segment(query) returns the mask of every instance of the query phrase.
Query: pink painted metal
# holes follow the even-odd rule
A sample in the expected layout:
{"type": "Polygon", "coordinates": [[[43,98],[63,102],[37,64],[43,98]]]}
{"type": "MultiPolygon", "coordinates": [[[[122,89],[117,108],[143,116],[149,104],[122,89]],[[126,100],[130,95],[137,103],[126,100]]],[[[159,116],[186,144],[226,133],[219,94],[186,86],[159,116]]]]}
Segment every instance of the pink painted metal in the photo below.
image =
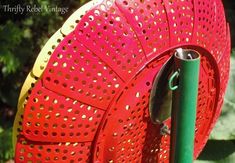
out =
{"type": "MultiPolygon", "coordinates": [[[[152,124],[149,117],[148,109],[150,92],[155,77],[163,65],[171,55],[173,50],[178,47],[188,48],[196,50],[201,54],[200,77],[197,112],[194,156],[197,157],[204,146],[221,110],[224,94],[228,79],[230,47],[230,39],[229,28],[226,23],[223,6],[220,0],[155,0],[105,0],[100,4],[89,10],[77,25],[75,30],[65,37],[55,49],[42,76],[32,88],[26,102],[22,123],[20,124],[23,128],[18,136],[15,158],[16,162],[169,162],[169,135],[160,135],[160,125],[152,124]]],[[[170,118],[165,122],[170,128],[170,118]]]]}

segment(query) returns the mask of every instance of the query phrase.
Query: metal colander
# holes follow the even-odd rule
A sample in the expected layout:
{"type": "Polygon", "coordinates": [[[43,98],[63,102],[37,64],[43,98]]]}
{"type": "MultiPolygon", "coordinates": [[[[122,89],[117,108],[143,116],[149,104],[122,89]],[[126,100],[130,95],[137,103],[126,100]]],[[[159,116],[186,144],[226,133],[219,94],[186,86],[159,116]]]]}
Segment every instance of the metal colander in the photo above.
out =
{"type": "MultiPolygon", "coordinates": [[[[229,28],[226,22],[223,6],[220,0],[107,0],[101,1],[97,0],[88,3],[76,11],[52,37],[43,48],[38,57],[32,70],[27,77],[19,98],[18,109],[14,126],[15,162],[22,162],[122,162],[169,162],[170,135],[161,134],[161,125],[152,123],[149,116],[149,101],[154,79],[162,67],[172,55],[173,51],[178,47],[194,49],[200,53],[201,57],[195,138],[194,157],[196,158],[204,146],[213,127],[220,113],[228,78],[230,49],[230,39],[229,28]]],[[[170,118],[163,123],[170,127],[170,118]]]]}

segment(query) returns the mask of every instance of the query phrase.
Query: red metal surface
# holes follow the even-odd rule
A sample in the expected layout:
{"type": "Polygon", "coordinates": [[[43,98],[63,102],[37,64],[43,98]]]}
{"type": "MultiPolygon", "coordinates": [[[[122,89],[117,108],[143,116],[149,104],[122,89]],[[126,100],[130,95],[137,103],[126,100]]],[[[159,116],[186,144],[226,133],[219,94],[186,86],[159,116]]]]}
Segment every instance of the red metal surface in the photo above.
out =
{"type": "Polygon", "coordinates": [[[89,152],[91,149],[91,142],[71,143],[52,143],[36,142],[26,139],[22,136],[20,136],[17,143],[16,150],[15,161],[18,162],[34,163],[55,162],[68,162],[72,163],[81,162],[87,162],[89,161],[91,157],[91,153],[89,152]]]}
{"type": "MultiPolygon", "coordinates": [[[[152,84],[157,73],[170,56],[176,47],[181,47],[195,49],[201,54],[200,77],[197,112],[194,156],[196,158],[204,146],[213,127],[220,113],[229,72],[230,38],[228,27],[225,20],[223,7],[220,0],[155,1],[119,0],[114,1],[106,0],[86,13],[78,24],[75,30],[65,37],[55,49],[42,76],[32,88],[26,102],[22,123],[20,124],[23,128],[18,137],[16,148],[16,162],[169,162],[169,135],[160,135],[160,126],[152,124],[149,117],[148,108],[149,97],[152,84]]],[[[164,122],[170,127],[170,120],[164,122]]]]}
{"type": "Polygon", "coordinates": [[[23,124],[23,132],[24,136],[30,140],[36,141],[42,139],[46,142],[84,142],[93,140],[99,124],[104,113],[104,111],[92,106],[85,104],[73,99],[58,94],[47,89],[43,86],[40,80],[35,86],[31,93],[28,103],[25,108],[23,124]]]}

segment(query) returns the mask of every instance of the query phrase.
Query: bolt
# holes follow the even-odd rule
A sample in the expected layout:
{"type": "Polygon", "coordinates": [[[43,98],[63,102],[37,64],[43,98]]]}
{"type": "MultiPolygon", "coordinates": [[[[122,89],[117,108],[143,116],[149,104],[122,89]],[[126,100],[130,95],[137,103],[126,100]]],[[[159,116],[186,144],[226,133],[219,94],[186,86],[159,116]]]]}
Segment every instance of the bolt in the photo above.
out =
{"type": "Polygon", "coordinates": [[[163,135],[170,135],[170,130],[168,126],[164,124],[163,125],[160,129],[160,134],[163,135]]]}

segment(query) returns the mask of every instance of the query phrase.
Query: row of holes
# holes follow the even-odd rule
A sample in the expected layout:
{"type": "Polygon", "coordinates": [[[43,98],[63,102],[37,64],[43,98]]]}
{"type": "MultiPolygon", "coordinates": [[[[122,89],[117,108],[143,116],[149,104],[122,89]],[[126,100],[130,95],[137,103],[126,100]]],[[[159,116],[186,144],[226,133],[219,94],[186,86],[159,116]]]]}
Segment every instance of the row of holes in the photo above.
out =
{"type": "Polygon", "coordinates": [[[88,161],[90,156],[89,149],[90,151],[91,146],[84,143],[70,143],[68,142],[64,144],[56,144],[58,147],[52,148],[51,148],[48,146],[39,145],[29,144],[26,140],[22,140],[24,141],[21,141],[22,147],[21,146],[19,151],[18,151],[20,155],[19,158],[20,161],[24,161],[31,162],[31,160],[29,159],[33,158],[33,160],[38,159],[41,161],[43,157],[46,161],[55,160],[53,161],[66,160],[71,162],[82,161],[88,161]],[[79,147],[80,150],[70,150],[68,149],[75,148],[79,147]],[[58,156],[48,156],[49,153],[58,155],[58,156]],[[48,152],[47,157],[44,158],[45,151],[47,154],[48,152]],[[65,146],[61,149],[61,148],[62,147],[58,148],[60,146],[63,145],[65,146]],[[63,156],[59,156],[60,153],[63,156]]]}
{"type": "MultiPolygon", "coordinates": [[[[97,98],[97,95],[89,92],[84,92],[84,90],[83,89],[79,89],[74,86],[68,86],[68,84],[64,82],[61,84],[64,88],[68,88],[72,91],[74,91],[77,89],[78,93],[85,93],[86,96],[90,96],[93,98],[97,98]]],[[[85,67],[82,67],[79,69],[80,73],[85,73],[86,69],[85,67]]],[[[65,74],[65,78],[66,80],[70,80],[71,79],[71,75],[69,74],[65,74]]],[[[92,81],[94,84],[98,82],[98,78],[97,77],[93,77],[92,81]]],[[[54,60],[53,65],[55,67],[59,66],[59,62],[54,60]]],[[[59,53],[57,56],[58,59],[62,59],[63,58],[63,54],[59,53]]],[[[66,62],[62,62],[64,63],[61,63],[63,68],[65,68],[68,66],[66,62]]],[[[56,85],[60,84],[60,82],[60,81],[56,79],[53,81],[56,85]]],[[[103,75],[101,71],[98,71],[97,74],[98,77],[100,77],[103,75]]],[[[62,76],[63,75],[62,71],[60,71],[56,73],[58,76],[62,76]]],[[[87,85],[87,81],[83,80],[82,81],[82,85],[85,86],[87,85]]],[[[73,76],[73,80],[77,82],[78,80],[79,82],[79,78],[75,76],[74,78],[73,76]]],[[[67,58],[71,59],[72,57],[72,55],[71,54],[67,54],[66,57],[67,58]]],[[[53,74],[54,73],[54,69],[50,68],[52,69],[49,69],[49,73],[53,74]]],[[[76,67],[72,66],[70,67],[70,71],[74,71],[76,67]]],[[[50,77],[46,77],[46,81],[50,82],[52,80],[50,77]]],[[[109,81],[107,86],[109,89],[112,85],[111,81],[110,83],[109,81]]],[[[79,64],[79,60],[77,59],[74,60],[75,64],[79,64]]],[[[94,88],[93,84],[89,84],[89,88],[92,89],[94,88]]],[[[89,72],[85,75],[88,77],[92,76],[91,75],[91,73],[89,72]]],[[[112,77],[113,81],[117,81],[117,77],[112,77]]],[[[80,53],[80,57],[83,58],[84,58],[84,54],[82,53],[80,53]]],[[[117,88],[119,87],[119,84],[114,84],[114,87],[117,88]]],[[[94,65],[91,67],[95,70],[97,66],[95,65],[94,65]]],[[[107,70],[107,66],[103,66],[103,70],[107,70]]],[[[113,71],[109,71],[109,75],[113,75],[113,71]]],[[[103,77],[103,82],[106,82],[107,78],[103,77]]],[[[66,41],[70,44],[72,43],[72,40],[70,40],[66,41]]],[[[89,66],[90,62],[88,59],[86,62],[89,66]]],[[[102,101],[103,99],[103,97],[99,97],[99,100],[102,101]]],[[[105,89],[104,88],[103,93],[105,93],[108,91],[105,89]]],[[[101,90],[101,86],[97,86],[98,91],[100,88],[101,90]]],[[[115,90],[114,90],[110,93],[115,94],[115,90]]],[[[97,63],[102,64],[104,64],[100,61],[97,63]]],[[[112,97],[107,97],[108,100],[112,99],[110,98],[112,97]]],[[[63,48],[66,50],[66,47],[63,48]]]]}
{"type": "MultiPolygon", "coordinates": [[[[155,40],[154,41],[155,42],[153,45],[153,41],[149,41],[148,45],[146,47],[150,49],[153,53],[157,52],[157,50],[162,48],[165,47],[168,42],[168,41],[165,42],[161,41],[163,38],[167,40],[169,39],[168,33],[168,25],[166,21],[165,23],[167,28],[165,29],[161,28],[157,28],[161,31],[167,30],[165,31],[167,35],[163,34],[164,35],[159,35],[157,32],[158,36],[154,36],[155,40]],[[163,43],[156,45],[156,42],[158,42],[160,41],[163,43]],[[157,49],[156,47],[157,45],[157,49]],[[159,39],[156,39],[157,38],[159,39]]],[[[156,15],[159,15],[160,13],[165,14],[165,10],[163,8],[162,11],[157,10],[153,10],[155,11],[144,15],[151,15],[149,16],[154,17],[154,13],[156,13],[156,15]]],[[[138,14],[134,16],[135,19],[138,23],[138,28],[143,28],[143,23],[139,21],[139,17],[138,14]]],[[[127,8],[129,9],[130,13],[134,14],[134,9],[131,7],[127,8]]],[[[143,12],[146,10],[140,9],[139,10],[140,15],[143,15],[143,12]]],[[[144,19],[145,22],[147,22],[149,18],[148,16],[145,16],[144,19]]],[[[146,29],[143,29],[142,32],[145,35],[146,35],[147,26],[146,29]]],[[[162,18],[158,16],[158,20],[161,22],[163,22],[162,18]]],[[[148,26],[148,30],[150,30],[152,25],[153,24],[149,24],[148,26]]],[[[145,36],[145,38],[146,42],[147,41],[149,40],[149,36],[145,36]]],[[[147,5],[147,10],[150,10],[150,5],[147,5]]],[[[155,21],[153,21],[155,27],[157,24],[157,22],[155,21]]],[[[154,31],[149,35],[155,35],[154,31]]],[[[158,5],[155,1],[154,6],[158,6],[158,5]]],[[[126,3],[125,1],[124,3],[126,3]]]]}
{"type": "MultiPolygon", "coordinates": [[[[100,118],[101,116],[101,114],[96,115],[98,116],[91,117],[93,116],[88,117],[86,116],[88,115],[84,114],[82,115],[81,116],[81,117],[76,116],[75,118],[75,116],[71,117],[67,116],[63,116],[62,119],[65,121],[71,120],[72,122],[78,120],[76,119],[81,119],[85,120],[83,119],[89,119],[87,120],[92,121],[94,117],[95,118],[100,118]]],[[[35,118],[33,115],[33,113],[32,115],[31,113],[27,115],[27,118],[30,119],[38,118],[38,119],[42,118],[42,113],[37,113],[35,118]]],[[[48,114],[47,114],[43,117],[47,120],[48,120],[50,119],[52,115],[48,114]]],[[[60,117],[61,115],[60,113],[56,113],[54,116],[56,117],[54,118],[62,118],[60,117]]]]}
{"type": "MultiPolygon", "coordinates": [[[[51,128],[55,128],[54,129],[58,127],[59,126],[62,128],[67,128],[68,127],[70,129],[74,129],[74,124],[69,124],[68,126],[65,124],[58,125],[57,123],[53,123],[51,126],[53,127],[51,128]]],[[[46,128],[48,128],[50,124],[48,123],[43,123],[42,127],[43,126],[46,128]]],[[[36,127],[38,127],[42,125],[38,122],[37,122],[35,123],[34,123],[36,127]]],[[[32,125],[31,122],[27,122],[26,125],[28,127],[32,125]]],[[[88,124],[84,125],[85,128],[89,128],[92,127],[88,124]]],[[[83,127],[83,124],[78,124],[77,127],[79,128],[83,127]]],[[[97,121],[93,124],[96,126],[97,126],[99,122],[97,121]]]]}
{"type": "MultiPolygon", "coordinates": [[[[91,31],[93,31],[96,29],[92,28],[94,27],[90,25],[89,22],[85,22],[84,24],[84,28],[88,28],[86,27],[91,26],[91,31]]],[[[101,16],[99,15],[101,14],[99,10],[95,10],[94,12],[95,12],[94,16],[95,15],[101,16]]],[[[91,15],[90,14],[89,19],[90,21],[94,21],[96,19],[91,15]]],[[[109,23],[111,25],[115,24],[114,23],[114,20],[110,20],[109,23]]],[[[84,35],[84,33],[82,29],[80,29],[80,34],[84,35]]],[[[122,66],[122,69],[125,70],[128,68],[126,66],[122,66]]],[[[117,65],[121,64],[121,62],[117,60],[116,59],[117,65]]],[[[102,12],[105,14],[105,17],[108,17],[108,14],[106,12],[102,12]]],[[[100,32],[98,32],[98,36],[101,37],[102,33],[100,32]]],[[[123,33],[124,35],[128,35],[128,33],[124,31],[123,33]]],[[[127,60],[127,63],[131,64],[131,60],[127,60]]],[[[90,35],[88,34],[85,35],[89,38],[87,39],[90,39],[90,35]]],[[[107,30],[107,26],[104,26],[104,30],[107,30]]],[[[137,65],[135,62],[132,66],[134,65],[135,68],[137,65]]],[[[128,73],[130,73],[133,71],[129,70],[128,69],[128,73]]],[[[119,17],[115,18],[117,19],[117,21],[121,18],[119,17]]],[[[103,51],[105,48],[106,47],[103,47],[103,51]]],[[[98,23],[95,23],[99,25],[99,21],[98,23]]],[[[123,27],[123,25],[120,26],[123,27]]],[[[116,31],[113,32],[116,33],[116,31]]],[[[94,43],[96,44],[95,41],[94,43]]],[[[107,40],[106,38],[105,40],[107,40]]],[[[120,51],[119,49],[118,51],[120,51]]],[[[112,44],[111,45],[112,47],[112,44]]],[[[102,50],[102,47],[101,48],[102,50]]],[[[114,61],[115,63],[115,60],[114,61]]]]}
{"type": "Polygon", "coordinates": [[[53,137],[61,136],[62,137],[68,137],[66,136],[72,137],[76,136],[77,137],[83,136],[87,137],[90,133],[92,133],[96,131],[97,130],[93,128],[92,130],[91,128],[91,132],[84,132],[83,134],[79,132],[74,133],[74,132],[67,133],[63,132],[58,132],[60,133],[54,132],[50,133],[47,131],[43,131],[41,135],[40,132],[41,131],[35,130],[33,132],[30,130],[26,130],[26,132],[24,132],[28,135],[31,135],[32,133],[37,136],[38,135],[48,136],[51,135],[53,137]]]}
{"type": "MultiPolygon", "coordinates": [[[[64,156],[61,158],[57,156],[55,156],[52,158],[47,156],[46,158],[45,156],[45,161],[51,161],[49,160],[60,161],[58,160],[64,161],[66,160],[70,162],[70,163],[74,163],[78,161],[80,162],[82,161],[86,161],[82,158],[78,158],[77,161],[72,158],[72,159],[69,157],[64,156]]],[[[31,153],[28,153],[27,158],[27,163],[34,163],[35,160],[28,160],[28,158],[30,159],[32,156],[33,158],[33,154],[31,157],[31,153]]],[[[42,160],[41,156],[42,158],[42,154],[39,153],[36,155],[40,160],[35,161],[38,163],[42,163],[41,158],[42,160]]],[[[25,156],[20,156],[19,159],[20,161],[24,161],[25,160],[25,156]]],[[[89,155],[88,153],[86,157],[90,157],[90,153],[89,155]]]]}

